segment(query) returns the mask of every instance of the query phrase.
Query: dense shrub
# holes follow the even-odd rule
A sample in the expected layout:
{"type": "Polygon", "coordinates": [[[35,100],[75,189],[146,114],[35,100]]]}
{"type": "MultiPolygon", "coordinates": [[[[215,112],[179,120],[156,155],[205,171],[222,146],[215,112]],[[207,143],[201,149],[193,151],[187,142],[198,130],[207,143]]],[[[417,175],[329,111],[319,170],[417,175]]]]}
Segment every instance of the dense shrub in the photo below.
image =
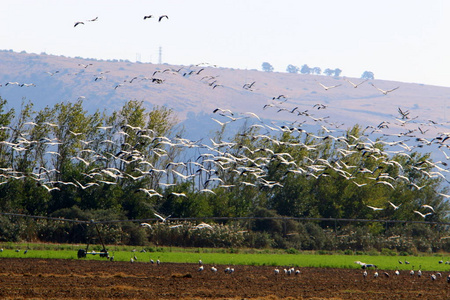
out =
{"type": "Polygon", "coordinates": [[[247,232],[235,225],[229,225],[213,224],[212,229],[208,228],[197,228],[195,224],[187,222],[177,224],[167,223],[157,223],[152,225],[152,229],[144,228],[148,233],[148,241],[157,245],[187,247],[212,247],[223,248],[240,247],[244,246],[244,236],[247,232]]]}
{"type": "Polygon", "coordinates": [[[0,241],[4,242],[6,241],[15,242],[20,241],[22,232],[23,232],[23,226],[21,226],[21,222],[18,222],[9,218],[5,216],[0,216],[0,241]]]}
{"type": "Polygon", "coordinates": [[[245,236],[245,243],[247,247],[260,249],[272,247],[274,243],[273,239],[272,239],[268,233],[264,232],[252,232],[254,233],[250,233],[245,236]]]}
{"type": "MultiPolygon", "coordinates": [[[[253,231],[262,231],[274,233],[279,233],[283,232],[283,221],[278,219],[256,219],[253,221],[252,228],[253,231]]],[[[253,217],[260,218],[273,218],[280,217],[274,210],[270,210],[265,208],[259,208],[254,211],[253,217]]]]}
{"type": "MultiPolygon", "coordinates": [[[[426,224],[398,224],[378,234],[373,233],[374,226],[361,226],[348,225],[335,229],[324,228],[313,222],[300,222],[278,218],[274,220],[267,219],[242,222],[230,221],[226,225],[209,222],[213,228],[196,228],[197,223],[189,222],[160,222],[152,223],[152,228],[142,227],[136,222],[100,223],[92,223],[88,220],[109,220],[126,218],[110,210],[82,210],[75,206],[68,209],[62,209],[53,213],[52,217],[89,221],[85,223],[81,223],[41,219],[36,220],[10,216],[0,216],[0,241],[5,242],[35,241],[65,243],[80,243],[101,244],[101,240],[106,244],[116,244],[188,247],[209,247],[234,249],[243,247],[259,249],[278,248],[293,251],[309,250],[322,251],[333,251],[343,253],[382,253],[392,255],[399,253],[409,255],[421,252],[431,253],[450,252],[450,235],[442,227],[440,231],[426,224]]],[[[258,215],[273,215],[273,211],[261,210],[258,215]]]]}

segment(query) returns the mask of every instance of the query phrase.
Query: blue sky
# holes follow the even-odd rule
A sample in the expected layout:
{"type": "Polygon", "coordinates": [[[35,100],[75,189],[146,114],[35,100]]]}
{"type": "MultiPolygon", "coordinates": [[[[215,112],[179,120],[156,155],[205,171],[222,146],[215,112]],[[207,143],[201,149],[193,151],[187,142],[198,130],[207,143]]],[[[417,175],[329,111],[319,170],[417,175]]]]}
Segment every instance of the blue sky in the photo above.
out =
{"type": "Polygon", "coordinates": [[[377,79],[381,79],[450,86],[450,42],[447,32],[450,27],[450,1],[387,0],[371,1],[344,0],[300,1],[228,0],[218,1],[196,0],[187,1],[177,0],[144,1],[88,0],[67,1],[63,0],[16,0],[3,3],[0,12],[0,49],[29,52],[103,59],[127,59],[134,62],[138,56],[142,62],[158,63],[158,48],[162,46],[163,62],[186,65],[204,62],[225,67],[245,69],[261,69],[261,64],[266,61],[272,64],[276,71],[284,72],[288,64],[299,66],[306,64],[311,67],[340,68],[343,76],[358,77],[366,70],[372,71],[377,79]],[[142,20],[144,15],[158,16],[165,14],[170,17],[159,22],[155,19],[142,20]],[[75,21],[85,21],[97,17],[97,21],[74,27],[75,21]]]}

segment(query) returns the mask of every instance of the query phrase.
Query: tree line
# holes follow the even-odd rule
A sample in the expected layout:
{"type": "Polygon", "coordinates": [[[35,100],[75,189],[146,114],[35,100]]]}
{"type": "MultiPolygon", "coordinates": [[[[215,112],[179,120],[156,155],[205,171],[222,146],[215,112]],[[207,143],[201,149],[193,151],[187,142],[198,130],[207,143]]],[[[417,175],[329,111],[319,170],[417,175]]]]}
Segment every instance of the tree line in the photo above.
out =
{"type": "MultiPolygon", "coordinates": [[[[120,110],[109,113],[97,111],[90,113],[83,109],[83,101],[63,102],[35,112],[32,102],[24,102],[19,112],[7,108],[7,101],[0,98],[0,211],[47,216],[97,220],[154,218],[154,213],[175,217],[237,217],[252,216],[259,217],[276,216],[407,220],[422,220],[413,210],[419,210],[423,204],[431,205],[435,211],[425,220],[440,222],[447,220],[448,205],[443,196],[442,177],[426,175],[433,170],[429,154],[416,152],[387,155],[385,151],[386,143],[369,141],[364,131],[358,124],[347,130],[337,138],[323,131],[311,133],[289,127],[269,133],[245,119],[239,131],[228,133],[226,123],[210,137],[195,142],[184,138],[184,130],[176,128],[177,120],[172,110],[165,107],[155,107],[148,111],[140,101],[127,101],[120,110]],[[383,207],[373,211],[369,206],[383,207]],[[396,210],[389,202],[400,207],[396,210]]],[[[307,234],[320,230],[326,231],[330,223],[318,222],[306,228],[273,221],[256,221],[238,224],[224,221],[217,225],[230,227],[220,236],[225,237],[227,232],[234,235],[229,241],[239,241],[240,245],[255,245],[288,247],[292,234],[307,234]],[[234,236],[247,231],[254,232],[245,239],[234,236]]],[[[51,222],[18,224],[3,216],[0,221],[1,239],[6,240],[18,239],[13,232],[20,231],[22,238],[30,236],[27,228],[35,228],[33,239],[80,242],[92,234],[78,226],[56,225],[51,222]]],[[[110,241],[142,243],[144,233],[136,224],[117,225],[105,226],[104,230],[111,236],[110,241]]],[[[361,225],[365,233],[386,234],[386,228],[375,223],[369,226],[361,225]]],[[[179,228],[178,243],[190,232],[186,223],[184,229],[179,228]]],[[[150,233],[154,240],[168,241],[155,231],[150,233]]],[[[198,234],[193,234],[197,242],[184,241],[190,245],[202,244],[198,234]]],[[[215,243],[232,247],[232,242],[228,243],[215,243]]],[[[177,236],[175,230],[170,235],[177,236]]]]}
{"type": "MultiPolygon", "coordinates": [[[[299,73],[302,74],[306,74],[319,75],[323,74],[327,76],[332,76],[339,77],[343,71],[339,68],[333,68],[335,69],[327,68],[323,70],[319,67],[309,67],[306,63],[300,67],[290,64],[286,67],[286,72],[295,74],[299,73]]],[[[262,62],[262,70],[266,72],[272,72],[274,69],[271,64],[267,62],[262,62]]],[[[374,73],[370,71],[364,71],[361,76],[362,79],[374,79],[374,73]]]]}

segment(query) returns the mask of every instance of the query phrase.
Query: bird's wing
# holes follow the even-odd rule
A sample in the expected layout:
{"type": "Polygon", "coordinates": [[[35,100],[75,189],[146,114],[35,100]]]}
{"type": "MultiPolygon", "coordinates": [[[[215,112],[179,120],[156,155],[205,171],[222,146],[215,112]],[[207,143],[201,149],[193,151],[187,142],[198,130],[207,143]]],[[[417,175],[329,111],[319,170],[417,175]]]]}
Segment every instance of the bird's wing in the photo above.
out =
{"type": "Polygon", "coordinates": [[[328,89],[328,87],[319,82],[316,82],[325,89],[328,89]]]}
{"type": "Polygon", "coordinates": [[[355,87],[358,85],[352,82],[346,78],[343,79],[345,80],[355,87]]]}
{"type": "Polygon", "coordinates": [[[369,80],[367,79],[363,81],[356,85],[356,87],[366,82],[367,81],[369,80]]]}
{"type": "Polygon", "coordinates": [[[372,86],[383,93],[387,92],[377,87],[372,83],[371,84],[372,86]]]}
{"type": "Polygon", "coordinates": [[[368,207],[374,210],[383,210],[383,208],[379,208],[367,205],[367,207],[368,207]]]}
{"type": "Polygon", "coordinates": [[[396,88],[389,90],[386,92],[391,92],[398,89],[400,87],[396,87],[396,88]]]}
{"type": "Polygon", "coordinates": [[[434,212],[435,211],[433,207],[429,205],[422,205],[422,207],[427,208],[428,208],[434,212]]]}
{"type": "Polygon", "coordinates": [[[418,211],[415,211],[413,212],[419,215],[424,218],[425,218],[426,215],[425,215],[418,211]]]}
{"type": "Polygon", "coordinates": [[[160,215],[156,213],[154,213],[154,215],[164,221],[166,219],[164,218],[160,215]]]}

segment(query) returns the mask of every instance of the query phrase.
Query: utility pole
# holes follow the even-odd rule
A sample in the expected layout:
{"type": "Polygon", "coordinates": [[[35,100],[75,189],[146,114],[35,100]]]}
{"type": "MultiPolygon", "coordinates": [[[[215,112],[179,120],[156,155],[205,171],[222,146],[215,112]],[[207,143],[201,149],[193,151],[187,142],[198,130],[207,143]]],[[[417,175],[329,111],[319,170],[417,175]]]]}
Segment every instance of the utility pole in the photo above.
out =
{"type": "Polygon", "coordinates": [[[161,64],[162,64],[162,48],[160,45],[159,50],[159,58],[158,63],[161,64]]]}

